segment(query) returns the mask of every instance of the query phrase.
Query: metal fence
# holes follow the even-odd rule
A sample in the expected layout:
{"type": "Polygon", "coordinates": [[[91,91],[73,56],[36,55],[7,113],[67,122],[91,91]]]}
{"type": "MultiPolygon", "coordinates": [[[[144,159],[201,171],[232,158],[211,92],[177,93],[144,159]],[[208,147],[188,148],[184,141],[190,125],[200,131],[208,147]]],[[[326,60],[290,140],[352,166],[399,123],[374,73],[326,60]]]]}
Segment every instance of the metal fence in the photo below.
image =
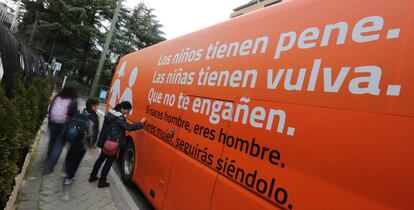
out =
{"type": "Polygon", "coordinates": [[[31,83],[33,77],[44,77],[48,75],[49,69],[43,58],[35,54],[30,48],[25,46],[22,42],[18,41],[9,30],[9,29],[0,24],[0,63],[3,65],[0,65],[0,75],[4,75],[0,79],[4,85],[7,97],[12,97],[13,83],[13,75],[18,72],[21,72],[24,78],[27,83],[31,83]]]}

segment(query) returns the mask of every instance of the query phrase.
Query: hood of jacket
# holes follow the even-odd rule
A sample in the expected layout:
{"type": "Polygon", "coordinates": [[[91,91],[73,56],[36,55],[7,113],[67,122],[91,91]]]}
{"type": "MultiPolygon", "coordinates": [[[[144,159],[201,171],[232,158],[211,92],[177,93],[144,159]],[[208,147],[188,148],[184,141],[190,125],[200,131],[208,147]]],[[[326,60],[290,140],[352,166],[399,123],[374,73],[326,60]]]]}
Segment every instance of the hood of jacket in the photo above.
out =
{"type": "Polygon", "coordinates": [[[123,118],[123,114],[120,112],[112,109],[110,110],[109,111],[107,117],[108,121],[111,121],[117,118],[121,118],[121,119],[123,118]]]}

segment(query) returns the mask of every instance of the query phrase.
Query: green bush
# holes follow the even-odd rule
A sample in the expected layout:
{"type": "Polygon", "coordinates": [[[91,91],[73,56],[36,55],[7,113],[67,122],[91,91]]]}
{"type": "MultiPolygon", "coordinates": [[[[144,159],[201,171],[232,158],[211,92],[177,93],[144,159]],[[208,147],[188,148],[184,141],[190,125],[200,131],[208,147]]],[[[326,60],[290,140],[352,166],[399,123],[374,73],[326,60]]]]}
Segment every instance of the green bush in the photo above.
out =
{"type": "Polygon", "coordinates": [[[19,143],[20,123],[16,111],[13,105],[5,95],[5,92],[0,85],[0,150],[0,163],[1,167],[0,174],[0,207],[4,207],[6,205],[10,191],[11,191],[14,178],[18,171],[17,163],[19,159],[20,141],[19,143]]]}
{"type": "Polygon", "coordinates": [[[0,209],[6,205],[8,198],[13,186],[14,178],[18,173],[28,152],[36,134],[47,114],[47,109],[50,102],[51,92],[51,78],[34,78],[31,86],[25,83],[20,75],[16,75],[14,79],[13,99],[8,99],[5,95],[5,93],[0,84],[0,164],[1,168],[0,173],[0,209]]]}
{"type": "MultiPolygon", "coordinates": [[[[17,113],[20,124],[21,131],[20,132],[20,138],[19,140],[21,149],[19,153],[23,153],[27,152],[31,144],[31,142],[35,134],[34,133],[35,126],[38,122],[33,123],[34,117],[37,111],[37,107],[32,98],[37,96],[29,96],[29,89],[33,87],[28,88],[26,87],[20,75],[19,75],[14,78],[14,89],[13,93],[14,97],[12,102],[14,106],[18,111],[17,113]]],[[[31,91],[31,95],[34,90],[31,91]]]]}

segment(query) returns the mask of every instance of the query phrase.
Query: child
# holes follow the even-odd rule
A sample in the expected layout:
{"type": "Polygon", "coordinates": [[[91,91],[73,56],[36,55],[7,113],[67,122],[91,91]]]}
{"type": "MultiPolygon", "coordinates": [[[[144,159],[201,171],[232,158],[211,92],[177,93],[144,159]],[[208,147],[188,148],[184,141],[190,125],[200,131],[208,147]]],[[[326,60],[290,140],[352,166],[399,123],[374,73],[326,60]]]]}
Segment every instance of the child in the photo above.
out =
{"type": "Polygon", "coordinates": [[[99,101],[95,99],[88,99],[86,102],[86,108],[81,112],[75,115],[69,123],[64,132],[62,137],[65,141],[70,143],[65,162],[64,192],[64,199],[69,199],[68,187],[73,181],[76,172],[88,148],[89,149],[95,147],[98,133],[99,125],[99,119],[96,113],[99,105],[99,101]]]}
{"type": "Polygon", "coordinates": [[[50,137],[48,149],[47,154],[47,159],[46,166],[43,173],[48,174],[52,173],[55,166],[59,158],[63,148],[66,143],[61,137],[61,134],[64,129],[66,125],[70,120],[77,112],[77,93],[75,89],[70,87],[64,87],[61,91],[52,101],[49,110],[48,121],[48,125],[50,133],[50,137]]]}
{"type": "Polygon", "coordinates": [[[99,139],[98,146],[103,149],[99,157],[96,161],[94,165],[93,169],[90,175],[89,182],[93,182],[98,180],[98,172],[103,163],[105,162],[98,183],[99,188],[109,187],[110,185],[107,181],[107,176],[114,160],[116,159],[116,155],[111,155],[105,154],[104,150],[104,146],[106,141],[118,141],[118,151],[122,149],[126,143],[125,130],[131,131],[138,130],[143,128],[147,120],[144,118],[140,120],[142,121],[131,124],[127,124],[125,117],[126,114],[130,113],[132,106],[130,102],[124,101],[116,105],[114,109],[109,111],[105,116],[102,130],[99,139]]]}

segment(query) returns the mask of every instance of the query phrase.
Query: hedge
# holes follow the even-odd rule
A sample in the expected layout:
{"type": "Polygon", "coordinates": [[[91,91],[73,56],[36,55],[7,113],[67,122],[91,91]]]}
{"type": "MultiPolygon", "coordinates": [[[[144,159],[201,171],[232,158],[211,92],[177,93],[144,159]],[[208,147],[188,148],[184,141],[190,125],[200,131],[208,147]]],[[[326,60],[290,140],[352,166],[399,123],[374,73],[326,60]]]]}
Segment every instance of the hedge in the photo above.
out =
{"type": "Polygon", "coordinates": [[[13,188],[15,176],[18,174],[23,164],[28,151],[29,151],[37,132],[46,116],[49,103],[52,91],[51,78],[46,78],[34,77],[31,84],[25,83],[21,75],[15,74],[14,81],[13,96],[11,99],[7,98],[2,85],[0,85],[0,164],[1,168],[0,173],[0,209],[4,208],[8,200],[8,198],[13,188]]]}

